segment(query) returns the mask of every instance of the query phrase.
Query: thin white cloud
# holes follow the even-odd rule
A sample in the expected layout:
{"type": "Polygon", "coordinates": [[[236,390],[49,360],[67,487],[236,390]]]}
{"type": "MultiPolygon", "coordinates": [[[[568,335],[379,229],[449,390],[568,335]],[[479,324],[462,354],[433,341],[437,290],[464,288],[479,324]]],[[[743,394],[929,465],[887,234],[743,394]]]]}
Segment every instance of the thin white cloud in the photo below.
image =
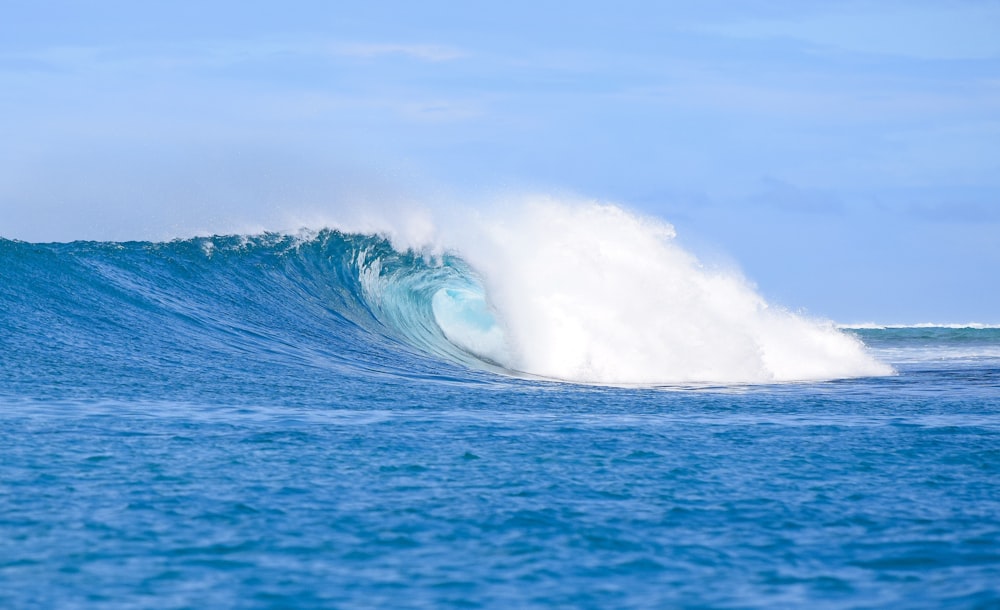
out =
{"type": "Polygon", "coordinates": [[[401,56],[425,62],[444,62],[466,57],[467,53],[454,47],[431,44],[414,44],[306,41],[285,42],[281,41],[233,42],[206,41],[202,43],[186,44],[152,50],[142,47],[60,46],[14,52],[0,53],[0,71],[51,70],[63,71],[177,69],[204,67],[221,68],[250,61],[264,60],[276,57],[321,58],[358,58],[375,59],[393,56],[401,56]]]}
{"type": "Polygon", "coordinates": [[[963,116],[968,120],[981,120],[994,117],[1000,105],[1000,88],[988,81],[963,82],[951,88],[922,86],[918,89],[909,84],[881,84],[863,80],[846,80],[839,78],[818,78],[805,83],[785,82],[759,82],[752,78],[722,78],[707,71],[675,74],[672,83],[665,85],[625,88],[609,95],[612,99],[634,103],[657,104],[666,107],[715,110],[742,115],[820,119],[825,123],[832,121],[896,121],[963,116]]]}
{"type": "Polygon", "coordinates": [[[429,44],[402,44],[380,43],[344,43],[333,46],[333,52],[339,55],[364,58],[374,58],[384,56],[401,55],[424,61],[437,62],[454,60],[467,56],[464,52],[453,47],[429,44]]]}
{"type": "Polygon", "coordinates": [[[267,95],[260,95],[250,109],[257,116],[306,119],[347,113],[353,116],[371,116],[395,117],[405,121],[422,123],[433,122],[441,123],[471,121],[488,115],[485,100],[472,97],[428,97],[426,92],[413,91],[405,95],[388,96],[375,94],[349,95],[330,93],[296,91],[267,95]]]}
{"type": "Polygon", "coordinates": [[[1000,36],[996,25],[1000,20],[1000,7],[993,3],[946,3],[923,5],[909,3],[892,5],[845,3],[832,10],[783,19],[753,19],[692,26],[693,30],[729,37],[754,39],[785,38],[849,52],[927,59],[952,60],[997,58],[1000,54],[1000,36]]]}
{"type": "Polygon", "coordinates": [[[394,105],[394,110],[404,118],[415,121],[426,122],[448,122],[472,120],[484,116],[485,112],[480,104],[473,101],[463,100],[434,99],[394,105]]]}

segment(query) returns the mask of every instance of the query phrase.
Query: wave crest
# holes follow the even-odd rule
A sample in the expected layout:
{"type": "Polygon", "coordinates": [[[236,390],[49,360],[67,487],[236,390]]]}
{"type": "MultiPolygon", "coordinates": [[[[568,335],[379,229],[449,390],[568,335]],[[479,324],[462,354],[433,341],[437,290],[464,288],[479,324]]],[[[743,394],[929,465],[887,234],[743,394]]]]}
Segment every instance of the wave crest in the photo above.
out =
{"type": "MultiPolygon", "coordinates": [[[[209,345],[234,362],[247,355],[294,368],[302,363],[345,371],[380,371],[403,375],[456,375],[470,380],[481,378],[469,369],[577,382],[608,384],[764,383],[891,374],[892,369],[873,358],[855,335],[767,304],[740,275],[708,268],[674,242],[672,227],[614,206],[543,199],[528,201],[492,214],[471,214],[423,233],[422,243],[392,244],[387,237],[329,230],[293,235],[272,234],[202,238],[162,243],[93,243],[34,245],[0,240],[12,283],[2,300],[13,310],[63,312],[67,335],[80,334],[79,344],[104,343],[125,362],[155,361],[136,351],[136,328],[150,334],[141,341],[158,346],[161,354],[184,353],[196,344],[209,345]],[[66,294],[55,302],[48,285],[66,286],[66,294]],[[42,284],[29,278],[54,278],[42,284]]],[[[34,331],[18,321],[25,346],[34,331]]]]}

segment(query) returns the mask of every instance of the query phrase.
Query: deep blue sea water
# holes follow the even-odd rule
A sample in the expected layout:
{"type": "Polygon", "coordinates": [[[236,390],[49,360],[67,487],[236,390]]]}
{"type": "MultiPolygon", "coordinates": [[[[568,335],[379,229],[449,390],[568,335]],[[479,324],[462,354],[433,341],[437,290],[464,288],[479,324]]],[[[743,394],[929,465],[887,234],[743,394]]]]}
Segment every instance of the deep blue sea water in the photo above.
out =
{"type": "Polygon", "coordinates": [[[1000,328],[890,328],[853,330],[897,375],[805,383],[614,387],[553,382],[505,372],[447,341],[434,323],[432,297],[442,289],[476,288],[460,259],[432,264],[376,238],[327,232],[305,239],[277,235],[204,238],[164,243],[31,244],[0,240],[0,608],[317,608],[321,607],[534,608],[794,607],[799,608],[1000,608],[1000,328]]]}

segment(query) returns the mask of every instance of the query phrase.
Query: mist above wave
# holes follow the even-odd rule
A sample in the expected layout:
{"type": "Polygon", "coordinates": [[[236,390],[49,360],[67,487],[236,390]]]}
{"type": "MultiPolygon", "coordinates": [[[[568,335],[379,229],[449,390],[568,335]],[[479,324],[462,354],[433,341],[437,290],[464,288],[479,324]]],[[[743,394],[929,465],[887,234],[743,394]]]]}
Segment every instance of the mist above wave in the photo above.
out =
{"type": "Polygon", "coordinates": [[[555,379],[608,384],[713,383],[759,383],[840,378],[892,374],[892,368],[874,359],[858,339],[836,328],[832,323],[814,320],[768,304],[739,273],[708,268],[674,241],[674,229],[662,221],[638,215],[614,205],[534,197],[491,210],[452,217],[432,227],[424,220],[418,233],[394,227],[390,234],[412,236],[397,247],[443,249],[458,255],[472,267],[482,285],[482,294],[464,292],[438,296],[435,311],[445,336],[463,349],[512,370],[555,379]]]}

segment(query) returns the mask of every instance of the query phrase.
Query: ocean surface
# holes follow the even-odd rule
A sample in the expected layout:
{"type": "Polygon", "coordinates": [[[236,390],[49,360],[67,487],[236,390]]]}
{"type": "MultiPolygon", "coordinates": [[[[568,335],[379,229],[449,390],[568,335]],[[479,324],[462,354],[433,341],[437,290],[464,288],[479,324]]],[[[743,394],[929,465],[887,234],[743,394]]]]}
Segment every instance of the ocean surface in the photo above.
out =
{"type": "MultiPolygon", "coordinates": [[[[312,234],[210,237],[164,242],[34,244],[0,239],[0,607],[7,608],[752,608],[1000,608],[1000,329],[987,327],[875,327],[836,329],[773,310],[754,300],[716,324],[696,298],[663,316],[668,299],[646,280],[641,294],[622,295],[621,274],[594,262],[597,288],[554,272],[545,281],[575,281],[547,294],[540,281],[519,299],[514,278],[529,278],[549,260],[534,256],[505,281],[488,263],[506,259],[407,251],[380,237],[327,230],[312,234]]],[[[713,303],[742,303],[731,283],[689,274],[684,260],[653,268],[657,277],[681,268],[668,293],[721,294],[713,303]]]]}

